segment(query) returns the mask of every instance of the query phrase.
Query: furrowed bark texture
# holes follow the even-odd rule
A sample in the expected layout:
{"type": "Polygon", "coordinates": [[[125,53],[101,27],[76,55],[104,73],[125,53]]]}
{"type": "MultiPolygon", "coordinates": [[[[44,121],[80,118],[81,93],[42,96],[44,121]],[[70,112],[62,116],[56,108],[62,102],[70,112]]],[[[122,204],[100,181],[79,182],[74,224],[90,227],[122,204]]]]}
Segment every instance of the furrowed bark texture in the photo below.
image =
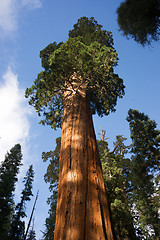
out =
{"type": "Polygon", "coordinates": [[[54,240],[114,240],[111,225],[109,208],[107,200],[99,155],[94,131],[92,118],[88,100],[87,99],[85,86],[83,85],[78,89],[76,93],[66,92],[64,99],[64,107],[62,131],[61,148],[60,156],[59,175],[58,196],[57,203],[56,220],[54,236],[54,240]]]}

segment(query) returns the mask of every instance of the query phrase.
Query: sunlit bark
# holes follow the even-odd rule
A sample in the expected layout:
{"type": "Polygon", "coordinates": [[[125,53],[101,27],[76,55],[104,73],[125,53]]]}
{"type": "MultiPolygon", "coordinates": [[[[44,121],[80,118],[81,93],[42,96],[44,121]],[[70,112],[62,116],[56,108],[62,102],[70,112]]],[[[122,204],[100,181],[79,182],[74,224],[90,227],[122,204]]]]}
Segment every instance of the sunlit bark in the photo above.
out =
{"type": "Polygon", "coordinates": [[[70,87],[70,91],[66,91],[64,98],[64,108],[63,117],[62,134],[60,158],[59,171],[59,180],[56,219],[56,222],[54,236],[54,240],[113,240],[113,237],[111,225],[109,207],[107,201],[101,167],[96,141],[90,108],[86,93],[86,87],[84,83],[78,89],[70,87]]]}

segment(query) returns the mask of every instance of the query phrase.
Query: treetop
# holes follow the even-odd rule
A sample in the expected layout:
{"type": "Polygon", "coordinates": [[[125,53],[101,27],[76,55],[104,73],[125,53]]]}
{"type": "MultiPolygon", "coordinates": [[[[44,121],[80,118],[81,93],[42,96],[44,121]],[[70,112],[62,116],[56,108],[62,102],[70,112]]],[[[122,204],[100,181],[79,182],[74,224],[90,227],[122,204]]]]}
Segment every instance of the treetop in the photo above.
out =
{"type": "Polygon", "coordinates": [[[47,123],[54,128],[61,126],[62,113],[63,109],[63,96],[64,92],[69,90],[68,86],[72,87],[75,91],[82,84],[86,84],[86,89],[90,102],[92,114],[98,113],[99,116],[108,115],[110,111],[115,111],[115,106],[117,102],[117,98],[124,96],[124,89],[123,80],[116,74],[115,74],[113,69],[117,64],[118,59],[117,57],[117,53],[113,47],[113,40],[110,32],[100,29],[103,27],[97,23],[93,18],[89,18],[84,17],[79,19],[73,30],[69,31],[69,38],[65,43],[61,42],[58,44],[54,42],[48,45],[45,49],[40,52],[40,56],[42,60],[42,66],[45,70],[39,73],[31,88],[26,89],[26,97],[30,97],[29,103],[35,107],[39,115],[43,114],[46,118],[40,122],[43,124],[47,123]],[[72,78],[76,73],[76,79],[73,80],[76,82],[76,89],[74,88],[72,83],[73,79],[72,78]]]}
{"type": "Polygon", "coordinates": [[[82,41],[87,45],[88,45],[92,44],[90,43],[96,41],[100,43],[103,47],[103,45],[110,47],[113,47],[113,41],[112,34],[110,31],[102,30],[103,25],[98,24],[94,17],[89,18],[85,17],[80,17],[82,18],[78,19],[77,23],[73,25],[73,29],[69,31],[69,37],[74,38],[80,36],[82,37],[82,41]]]}

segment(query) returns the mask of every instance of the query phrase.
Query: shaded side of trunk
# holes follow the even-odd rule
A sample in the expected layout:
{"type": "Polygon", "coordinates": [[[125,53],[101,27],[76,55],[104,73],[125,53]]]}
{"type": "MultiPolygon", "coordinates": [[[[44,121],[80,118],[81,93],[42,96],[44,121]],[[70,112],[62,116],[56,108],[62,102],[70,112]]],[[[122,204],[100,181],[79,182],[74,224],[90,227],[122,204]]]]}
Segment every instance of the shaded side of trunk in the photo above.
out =
{"type": "Polygon", "coordinates": [[[83,84],[76,93],[66,92],[64,99],[64,107],[61,146],[59,170],[59,180],[57,205],[55,231],[54,234],[54,240],[93,240],[91,239],[100,240],[113,240],[113,236],[111,226],[109,207],[107,201],[99,155],[94,131],[92,118],[89,105],[86,94],[86,88],[83,84]]]}

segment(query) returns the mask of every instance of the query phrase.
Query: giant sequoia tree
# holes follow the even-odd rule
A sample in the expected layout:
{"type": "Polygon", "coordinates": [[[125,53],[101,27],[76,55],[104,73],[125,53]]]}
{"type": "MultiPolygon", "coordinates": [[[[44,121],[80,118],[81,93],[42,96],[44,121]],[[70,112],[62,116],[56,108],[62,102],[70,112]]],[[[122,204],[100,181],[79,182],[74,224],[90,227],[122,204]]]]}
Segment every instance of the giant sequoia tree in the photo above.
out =
{"type": "Polygon", "coordinates": [[[27,89],[26,96],[30,98],[30,102],[39,114],[43,113],[45,119],[41,121],[42,125],[46,123],[50,125],[54,128],[62,126],[62,133],[60,157],[59,168],[59,178],[58,193],[54,239],[61,239],[66,240],[77,239],[113,239],[113,236],[108,205],[105,190],[101,167],[92,120],[92,114],[98,113],[99,116],[108,115],[111,111],[115,111],[115,106],[117,102],[117,98],[124,96],[124,87],[122,79],[113,71],[113,67],[117,65],[117,54],[113,46],[113,40],[110,32],[103,30],[101,26],[92,18],[82,17],[74,26],[73,30],[70,31],[68,40],[64,43],[53,43],[47,46],[40,54],[44,70],[38,76],[31,88],[27,89]]]}

